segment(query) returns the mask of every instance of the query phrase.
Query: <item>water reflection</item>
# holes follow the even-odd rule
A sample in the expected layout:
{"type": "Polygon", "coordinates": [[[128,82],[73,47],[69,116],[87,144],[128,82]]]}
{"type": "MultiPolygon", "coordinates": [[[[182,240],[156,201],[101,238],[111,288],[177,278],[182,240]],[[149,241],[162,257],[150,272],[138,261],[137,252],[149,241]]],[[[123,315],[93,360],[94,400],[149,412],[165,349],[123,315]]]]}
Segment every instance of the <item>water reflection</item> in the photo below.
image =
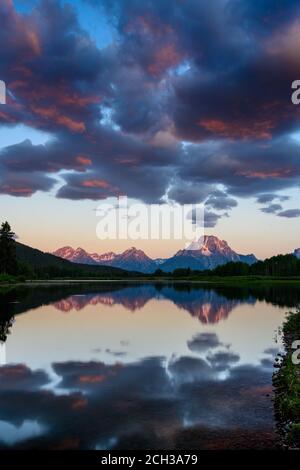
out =
{"type": "MultiPolygon", "coordinates": [[[[53,303],[55,308],[66,313],[74,310],[79,311],[83,309],[88,305],[96,305],[100,304],[108,306],[122,305],[124,308],[134,312],[141,309],[152,299],[166,299],[172,301],[177,307],[186,311],[203,323],[216,323],[223,319],[227,318],[230,313],[240,302],[239,300],[230,300],[212,290],[195,289],[191,290],[177,290],[172,287],[163,287],[158,289],[151,285],[140,287],[137,286],[125,288],[116,292],[106,292],[99,294],[74,295],[60,301],[53,303]]],[[[255,303],[255,299],[249,298],[247,303],[255,303]]]]}
{"type": "Polygon", "coordinates": [[[299,292],[291,288],[285,289],[205,289],[196,286],[152,284],[132,285],[103,283],[98,285],[62,286],[15,289],[0,293],[1,340],[6,343],[6,363],[0,367],[0,447],[73,449],[82,448],[153,448],[157,449],[188,448],[273,448],[276,444],[271,396],[273,361],[280,345],[274,342],[274,332],[283,320],[286,309],[299,301],[299,292]]]}

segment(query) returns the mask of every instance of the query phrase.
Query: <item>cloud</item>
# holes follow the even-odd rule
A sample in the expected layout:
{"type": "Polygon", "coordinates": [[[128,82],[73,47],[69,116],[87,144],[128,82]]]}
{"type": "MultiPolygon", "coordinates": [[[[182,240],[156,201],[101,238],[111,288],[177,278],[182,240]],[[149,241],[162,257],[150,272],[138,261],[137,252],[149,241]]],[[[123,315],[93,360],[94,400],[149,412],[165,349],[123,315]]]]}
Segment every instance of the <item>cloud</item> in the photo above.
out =
{"type": "Polygon", "coordinates": [[[89,123],[99,115],[99,104],[107,82],[104,78],[105,71],[104,64],[107,60],[79,25],[73,9],[67,5],[63,8],[57,0],[43,0],[38,3],[36,8],[28,15],[22,15],[16,12],[11,1],[3,0],[0,9],[0,16],[3,27],[0,34],[1,43],[6,45],[1,49],[0,58],[0,74],[4,77],[11,95],[7,105],[3,111],[2,120],[9,123],[21,122],[34,127],[54,132],[63,131],[78,134],[88,131],[89,123]],[[52,35],[54,27],[57,34],[52,35]]]}
{"type": "Polygon", "coordinates": [[[172,376],[172,379],[179,383],[203,382],[216,379],[215,373],[206,361],[200,358],[196,358],[188,356],[182,356],[171,363],[168,368],[169,372],[172,376]]]}
{"type": "Polygon", "coordinates": [[[219,219],[222,218],[222,215],[216,213],[211,211],[205,211],[204,216],[204,227],[208,228],[213,227],[215,227],[219,219]]]}
{"type": "Polygon", "coordinates": [[[299,144],[286,136],[281,136],[264,145],[257,142],[225,141],[210,143],[202,143],[190,145],[186,151],[185,164],[178,171],[181,178],[197,185],[203,183],[217,184],[221,181],[227,188],[227,193],[240,197],[255,196],[267,191],[276,191],[292,187],[297,187],[299,183],[300,167],[299,162],[300,148],[299,144]]]}
{"type": "Polygon", "coordinates": [[[57,363],[53,364],[53,369],[58,376],[63,377],[59,385],[60,387],[69,389],[70,388],[87,391],[102,387],[104,382],[113,378],[120,370],[122,364],[116,364],[112,366],[107,366],[100,362],[79,362],[57,363]]]}
{"type": "Polygon", "coordinates": [[[38,389],[42,386],[47,384],[50,380],[47,374],[43,370],[39,370],[33,371],[24,364],[16,364],[14,365],[5,365],[0,367],[0,391],[25,390],[33,390],[38,389]]]}
{"type": "MultiPolygon", "coordinates": [[[[172,200],[182,203],[207,202],[206,226],[214,227],[221,216],[214,211],[229,211],[237,205],[236,197],[256,197],[260,204],[282,203],[288,196],[279,196],[276,192],[299,186],[300,170],[300,144],[290,136],[298,130],[300,109],[292,104],[290,98],[290,84],[300,72],[297,50],[299,2],[290,0],[274,7],[271,1],[225,0],[171,2],[167,0],[142,2],[134,0],[104,2],[90,2],[95,8],[95,18],[104,15],[113,39],[103,48],[98,48],[96,39],[82,27],[74,6],[58,0],[38,0],[35,8],[25,14],[16,11],[12,1],[2,0],[0,8],[1,31],[0,76],[7,83],[8,93],[7,105],[0,110],[0,123],[12,127],[20,123],[48,132],[50,140],[42,146],[35,146],[28,140],[4,149],[0,156],[0,193],[15,196],[30,196],[37,191],[48,191],[54,188],[57,173],[65,182],[56,194],[57,198],[98,200],[121,194],[147,202],[161,202],[166,194],[172,200]]],[[[263,212],[276,209],[262,208],[263,212]]]]}
{"type": "Polygon", "coordinates": [[[287,210],[280,212],[277,214],[279,217],[292,218],[300,217],[300,209],[291,209],[287,210]]]}
{"type": "Polygon", "coordinates": [[[270,355],[274,358],[280,351],[280,349],[276,347],[271,347],[264,350],[264,352],[265,354],[270,355]]]}
{"type": "Polygon", "coordinates": [[[188,347],[191,351],[196,352],[202,352],[212,348],[215,348],[221,345],[217,336],[215,333],[201,333],[191,338],[193,339],[188,342],[188,347]]]}
{"type": "Polygon", "coordinates": [[[279,204],[270,204],[269,206],[261,208],[260,210],[265,213],[272,214],[277,213],[277,212],[282,210],[283,209],[281,205],[279,204]]]}
{"type": "Polygon", "coordinates": [[[97,128],[92,139],[87,135],[79,136],[64,134],[58,135],[56,139],[50,141],[43,145],[34,145],[28,140],[2,149],[0,156],[0,165],[3,169],[3,179],[8,179],[5,175],[10,173],[20,180],[24,171],[32,180],[32,187],[36,186],[40,176],[46,184],[38,188],[46,191],[56,181],[47,175],[53,176],[63,170],[73,170],[77,173],[59,175],[67,182],[59,191],[56,196],[72,199],[96,199],[123,194],[150,202],[157,202],[164,195],[172,173],[172,169],[179,157],[177,149],[157,146],[153,149],[136,138],[120,134],[113,130],[97,128]],[[97,184],[97,180],[106,182],[106,184],[97,184]]]}
{"type": "Polygon", "coordinates": [[[203,182],[201,184],[195,185],[191,182],[187,180],[185,181],[179,178],[175,178],[172,182],[170,187],[168,191],[168,198],[176,201],[182,204],[188,204],[199,203],[203,202],[214,189],[214,186],[203,182]]]}
{"type": "Polygon", "coordinates": [[[227,216],[227,214],[219,214],[206,209],[205,207],[204,213],[202,209],[193,208],[187,215],[187,217],[193,221],[193,224],[198,224],[199,226],[208,227],[215,227],[219,219],[223,217],[223,216],[227,216]]]}
{"type": "Polygon", "coordinates": [[[236,200],[228,196],[229,195],[222,191],[217,191],[213,192],[209,197],[206,202],[206,204],[216,210],[229,210],[237,206],[238,204],[236,200]]]}
{"type": "Polygon", "coordinates": [[[207,356],[207,359],[212,366],[218,371],[222,371],[227,369],[240,360],[240,356],[239,355],[229,351],[218,351],[217,353],[211,354],[207,356]]]}
{"type": "Polygon", "coordinates": [[[278,200],[281,202],[283,202],[289,199],[289,196],[284,195],[280,195],[274,194],[270,193],[272,194],[262,194],[257,197],[257,203],[261,204],[270,203],[274,201],[274,200],[278,200]]]}
{"type": "MultiPolygon", "coordinates": [[[[60,386],[69,386],[69,391],[60,389],[59,393],[35,388],[15,389],[13,383],[4,390],[0,390],[0,420],[19,428],[25,422],[35,422],[37,428],[43,428],[43,434],[24,433],[17,442],[10,442],[10,448],[19,449],[94,449],[97,447],[118,449],[131,448],[157,448],[178,447],[179,442],[187,442],[186,448],[194,448],[194,441],[198,441],[198,448],[207,448],[211,445],[222,447],[229,434],[234,437],[234,447],[259,446],[264,435],[269,435],[269,445],[273,430],[273,414],[270,402],[265,396],[267,390],[271,390],[272,385],[270,372],[261,366],[232,366],[223,380],[218,380],[218,371],[206,361],[186,356],[173,360],[167,372],[163,359],[156,357],[145,359],[136,363],[125,364],[114,374],[106,374],[115,367],[95,362],[74,362],[56,363],[54,367],[61,380],[60,386]],[[257,433],[258,426],[260,430],[259,444],[256,440],[241,440],[237,436],[242,434],[248,436],[253,432],[257,433]],[[101,381],[94,379],[105,371],[107,380],[101,381]]],[[[7,447],[7,442],[0,438],[0,445],[2,449],[7,447]]],[[[229,441],[226,445],[231,449],[233,444],[229,441]]]]}
{"type": "Polygon", "coordinates": [[[33,175],[28,172],[22,172],[17,174],[13,172],[3,172],[0,176],[0,194],[6,194],[11,195],[17,197],[29,197],[33,195],[36,191],[47,191],[51,189],[56,182],[56,180],[45,175],[43,173],[37,172],[33,175]]]}

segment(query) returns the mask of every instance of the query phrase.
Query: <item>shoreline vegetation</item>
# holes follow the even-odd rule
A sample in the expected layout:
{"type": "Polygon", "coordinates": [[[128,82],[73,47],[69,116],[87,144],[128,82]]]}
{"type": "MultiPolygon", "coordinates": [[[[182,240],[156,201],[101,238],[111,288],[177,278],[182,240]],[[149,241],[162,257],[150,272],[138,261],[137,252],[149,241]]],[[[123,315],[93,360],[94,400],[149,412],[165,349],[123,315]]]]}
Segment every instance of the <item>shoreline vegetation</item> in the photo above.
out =
{"type": "Polygon", "coordinates": [[[27,279],[22,276],[6,276],[0,275],[0,286],[34,285],[45,284],[77,284],[109,282],[140,283],[148,282],[161,283],[170,283],[179,284],[184,283],[205,285],[224,286],[245,286],[260,285],[264,286],[273,285],[293,285],[300,286],[300,278],[283,278],[259,277],[255,276],[251,277],[247,276],[243,277],[242,276],[223,278],[212,277],[210,278],[176,278],[166,276],[157,278],[158,277],[141,276],[136,278],[134,277],[127,279],[121,277],[103,278],[99,277],[95,278],[70,278],[66,277],[49,279],[50,278],[43,278],[27,279]]]}
{"type": "Polygon", "coordinates": [[[290,312],[282,328],[283,340],[285,351],[283,356],[278,357],[277,361],[281,361],[275,366],[279,369],[273,374],[273,382],[275,394],[275,399],[274,404],[278,430],[281,438],[281,443],[283,447],[300,449],[300,364],[296,364],[293,360],[293,355],[296,351],[292,347],[293,343],[300,340],[300,308],[295,312],[290,312]]]}
{"type": "Polygon", "coordinates": [[[183,276],[182,277],[170,275],[161,276],[149,275],[143,275],[128,277],[119,276],[111,277],[55,277],[51,278],[45,277],[27,278],[24,276],[16,276],[4,274],[0,274],[0,286],[11,285],[26,285],[49,284],[81,283],[114,282],[137,283],[149,282],[162,283],[183,283],[217,285],[240,286],[285,284],[300,285],[300,276],[291,277],[261,276],[226,276],[228,277],[200,275],[187,277],[183,276]]]}

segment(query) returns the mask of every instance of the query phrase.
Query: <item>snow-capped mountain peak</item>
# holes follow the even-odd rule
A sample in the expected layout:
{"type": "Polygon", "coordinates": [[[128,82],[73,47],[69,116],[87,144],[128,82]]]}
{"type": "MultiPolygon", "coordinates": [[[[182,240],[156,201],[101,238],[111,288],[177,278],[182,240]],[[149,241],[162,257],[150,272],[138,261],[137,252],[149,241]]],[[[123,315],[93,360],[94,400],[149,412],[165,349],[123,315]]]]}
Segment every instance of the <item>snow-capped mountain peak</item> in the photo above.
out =
{"type": "Polygon", "coordinates": [[[223,240],[218,239],[216,236],[210,235],[211,236],[205,235],[199,239],[192,242],[187,249],[188,250],[199,251],[205,255],[209,255],[215,252],[225,252],[232,251],[227,242],[223,240]]]}
{"type": "Polygon", "coordinates": [[[256,261],[255,255],[241,255],[232,250],[226,241],[220,239],[214,236],[206,236],[194,241],[187,249],[179,250],[175,255],[168,259],[163,259],[153,260],[141,250],[134,247],[129,248],[122,253],[118,254],[111,252],[102,254],[94,253],[90,253],[79,247],[75,250],[69,246],[61,248],[54,252],[55,255],[76,263],[107,265],[120,268],[131,271],[138,271],[146,273],[151,273],[159,268],[167,272],[179,268],[189,268],[197,270],[212,269],[221,264],[224,264],[230,261],[240,261],[251,264],[256,261]]]}

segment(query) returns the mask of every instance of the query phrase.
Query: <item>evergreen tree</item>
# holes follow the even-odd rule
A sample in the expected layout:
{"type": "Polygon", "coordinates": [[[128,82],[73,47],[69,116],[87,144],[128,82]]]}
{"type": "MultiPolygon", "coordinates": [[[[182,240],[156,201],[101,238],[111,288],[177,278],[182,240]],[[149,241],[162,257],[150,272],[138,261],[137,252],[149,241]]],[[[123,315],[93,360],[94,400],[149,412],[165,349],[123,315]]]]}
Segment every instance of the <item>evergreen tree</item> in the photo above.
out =
{"type": "Polygon", "coordinates": [[[0,272],[10,274],[16,274],[17,272],[16,247],[15,240],[15,233],[11,231],[11,228],[8,222],[1,223],[0,234],[0,272]]]}

